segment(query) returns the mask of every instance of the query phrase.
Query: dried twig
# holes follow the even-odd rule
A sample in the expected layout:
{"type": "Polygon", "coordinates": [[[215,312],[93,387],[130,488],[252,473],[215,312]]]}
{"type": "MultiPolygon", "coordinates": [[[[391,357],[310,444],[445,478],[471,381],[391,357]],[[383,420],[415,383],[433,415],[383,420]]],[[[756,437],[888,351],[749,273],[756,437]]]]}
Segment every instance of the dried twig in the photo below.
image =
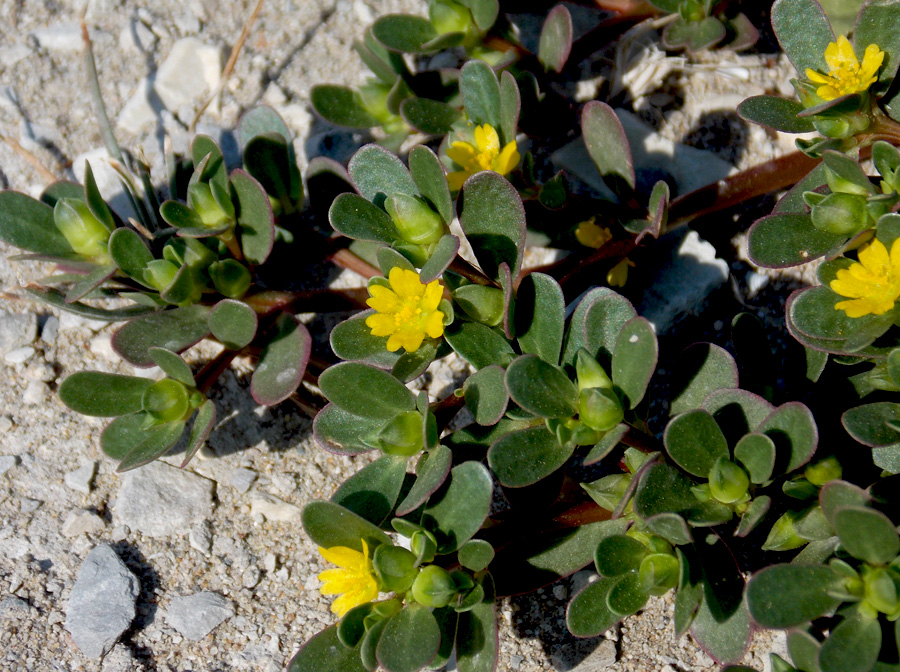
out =
{"type": "Polygon", "coordinates": [[[42,163],[35,155],[24,148],[15,140],[7,136],[0,135],[0,137],[10,148],[31,165],[44,181],[48,184],[58,181],[59,178],[42,163]]]}
{"type": "Polygon", "coordinates": [[[196,126],[201,116],[216,97],[220,95],[237,62],[237,59],[262,8],[264,0],[258,0],[257,4],[248,22],[244,25],[241,33],[231,52],[228,60],[221,75],[220,80],[215,90],[201,107],[196,112],[190,124],[189,129],[190,133],[194,133],[196,126]]]}

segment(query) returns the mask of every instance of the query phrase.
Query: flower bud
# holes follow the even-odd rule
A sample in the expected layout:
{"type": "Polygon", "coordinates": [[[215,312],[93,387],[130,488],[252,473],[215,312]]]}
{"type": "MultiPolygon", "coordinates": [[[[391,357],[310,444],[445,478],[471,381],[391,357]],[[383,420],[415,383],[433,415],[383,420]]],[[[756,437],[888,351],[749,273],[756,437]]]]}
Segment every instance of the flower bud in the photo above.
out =
{"type": "Polygon", "coordinates": [[[209,265],[208,272],[215,288],[220,294],[229,298],[238,299],[244,295],[250,287],[252,279],[249,270],[241,263],[231,258],[209,265]]]}
{"type": "Polygon", "coordinates": [[[595,388],[581,390],[579,397],[579,419],[588,426],[599,431],[606,431],[611,429],[624,419],[624,411],[617,396],[611,389],[595,388]]]}
{"type": "Polygon", "coordinates": [[[385,199],[385,207],[392,218],[403,239],[408,242],[423,245],[429,245],[437,242],[441,237],[447,233],[447,228],[439,215],[420,199],[407,194],[397,193],[385,199]]]}
{"type": "Polygon", "coordinates": [[[807,480],[814,485],[821,487],[830,481],[840,479],[842,475],[842,468],[840,463],[835,456],[830,456],[806,467],[804,475],[807,480]]]}
{"type": "Polygon", "coordinates": [[[576,372],[577,384],[579,391],[590,388],[595,388],[612,389],[613,384],[607,373],[595,358],[591,356],[586,349],[582,348],[577,351],[576,360],[576,372]]]}
{"type": "Polygon", "coordinates": [[[77,254],[94,259],[101,259],[105,261],[109,259],[107,245],[110,232],[90,211],[88,207],[83,201],[73,198],[61,198],[54,207],[54,223],[72,248],[77,254]]]}
{"type": "Polygon", "coordinates": [[[200,218],[204,227],[216,229],[232,222],[233,218],[214,197],[209,183],[197,182],[189,187],[188,198],[189,206],[195,211],[200,218]]]}
{"type": "Polygon", "coordinates": [[[373,566],[380,588],[386,592],[402,593],[409,589],[416,575],[417,570],[415,565],[416,557],[413,553],[403,548],[386,544],[381,544],[375,550],[372,560],[373,566]]]}
{"type": "Polygon", "coordinates": [[[423,416],[417,411],[407,411],[399,414],[387,422],[379,431],[376,442],[383,452],[394,455],[410,456],[416,454],[424,448],[423,429],[423,416]]]}
{"type": "Polygon", "coordinates": [[[502,322],[504,315],[504,292],[499,288],[473,284],[469,284],[460,287],[453,291],[453,298],[466,314],[474,320],[488,326],[496,326],[502,322]]]}
{"type": "Polygon", "coordinates": [[[788,511],[775,522],[765,542],[762,547],[762,550],[769,551],[785,551],[799,548],[807,544],[808,540],[804,539],[797,534],[795,527],[795,522],[799,516],[799,513],[794,511],[788,511]]]}
{"type": "Polygon", "coordinates": [[[709,481],[710,491],[713,497],[720,502],[728,504],[737,502],[746,496],[748,492],[750,481],[746,471],[738,465],[723,457],[719,457],[715,463],[709,475],[709,481]]]}
{"type": "Polygon", "coordinates": [[[412,586],[412,597],[420,604],[427,607],[436,608],[447,606],[456,594],[456,585],[450,573],[435,565],[428,565],[420,570],[412,586]]]}
{"type": "Polygon", "coordinates": [[[146,411],[156,424],[171,422],[182,419],[190,412],[189,397],[186,386],[178,381],[167,378],[156,382],[145,391],[142,397],[142,410],[146,411]]]}
{"type": "Polygon", "coordinates": [[[830,233],[848,235],[865,228],[868,223],[868,216],[866,208],[866,199],[862,196],[845,193],[832,193],[813,207],[811,211],[812,224],[817,228],[830,233]]]}

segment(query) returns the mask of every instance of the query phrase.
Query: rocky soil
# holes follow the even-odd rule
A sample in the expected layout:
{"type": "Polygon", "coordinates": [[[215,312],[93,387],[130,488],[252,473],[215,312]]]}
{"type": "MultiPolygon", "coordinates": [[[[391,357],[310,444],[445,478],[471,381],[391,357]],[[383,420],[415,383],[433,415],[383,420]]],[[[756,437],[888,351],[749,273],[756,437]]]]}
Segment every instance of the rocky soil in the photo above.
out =
{"type": "MultiPolygon", "coordinates": [[[[307,501],[327,497],[360,464],[316,449],[309,436],[310,421],[294,406],[258,407],[248,394],[247,362],[237,362],[214,393],[220,420],[202,454],[183,472],[172,458],[120,476],[97,447],[103,422],[71,413],[54,394],[60,381],[73,372],[88,369],[134,374],[111,352],[110,326],[61,314],[23,298],[20,287],[50,270],[8,259],[13,250],[0,246],[0,396],[0,670],[165,671],[280,670],[301,643],[334,620],[316,577],[325,564],[301,529],[298,515],[307,501]]],[[[0,134],[19,143],[57,177],[79,178],[88,157],[107,195],[117,207],[126,207],[109,168],[87,90],[78,20],[84,10],[96,52],[102,91],[121,145],[143,156],[161,176],[164,142],[183,151],[194,110],[218,84],[220,70],[256,1],[175,0],[141,3],[114,0],[0,1],[0,134]]],[[[665,56],[640,34],[624,57],[636,109],[632,139],[649,160],[680,168],[685,180],[712,179],[791,150],[790,142],[742,123],[733,108],[744,97],[767,90],[785,90],[788,69],[772,55],[665,56]],[[641,121],[654,123],[658,134],[641,127],[641,121]]],[[[325,153],[344,160],[364,139],[316,121],[308,104],[309,87],[318,82],[360,83],[365,73],[350,44],[377,15],[395,11],[424,12],[419,0],[268,0],[231,77],[197,128],[234,147],[229,131],[246,108],[264,102],[279,110],[295,133],[299,160],[325,153]]],[[[689,638],[673,641],[670,604],[660,599],[605,638],[576,640],[564,632],[566,598],[591,575],[583,572],[536,593],[501,603],[501,670],[545,670],[678,672],[715,670],[716,666],[689,638]]],[[[649,297],[643,307],[670,320],[701,307],[707,293],[731,281],[747,301],[769,281],[742,263],[735,252],[696,243],[688,258],[713,270],[701,293],[680,279],[687,297],[674,311],[649,297]]],[[[0,186],[36,195],[46,183],[21,154],[0,142],[0,186]]],[[[605,64],[591,60],[571,94],[586,100],[595,95],[605,64]]],[[[762,632],[745,662],[761,670],[781,642],[762,632]]],[[[210,352],[190,351],[195,362],[210,352]]]]}

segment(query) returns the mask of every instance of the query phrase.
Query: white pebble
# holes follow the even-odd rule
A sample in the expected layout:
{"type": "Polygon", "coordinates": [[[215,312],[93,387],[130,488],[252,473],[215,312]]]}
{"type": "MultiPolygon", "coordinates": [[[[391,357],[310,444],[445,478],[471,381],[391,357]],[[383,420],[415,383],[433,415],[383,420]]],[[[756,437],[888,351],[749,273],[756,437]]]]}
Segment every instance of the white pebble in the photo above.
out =
{"type": "Polygon", "coordinates": [[[34,355],[35,351],[33,347],[29,346],[25,346],[10,351],[5,354],[4,358],[7,363],[16,364],[25,362],[34,355]]]}

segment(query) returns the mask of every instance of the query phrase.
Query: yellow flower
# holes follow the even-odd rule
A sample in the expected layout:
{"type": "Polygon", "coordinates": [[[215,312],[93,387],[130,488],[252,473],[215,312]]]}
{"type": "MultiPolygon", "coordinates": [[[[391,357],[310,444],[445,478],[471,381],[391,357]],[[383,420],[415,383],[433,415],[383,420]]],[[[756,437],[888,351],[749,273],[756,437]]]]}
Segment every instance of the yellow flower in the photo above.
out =
{"type": "Polygon", "coordinates": [[[475,146],[466,141],[454,141],[446,154],[463,169],[455,172],[448,173],[448,181],[451,191],[458,191],[466,179],[473,174],[485,170],[492,170],[502,175],[506,175],[513,170],[521,158],[515,141],[510,141],[501,150],[499,137],[496,130],[487,124],[476,127],[474,132],[475,146]]]}
{"type": "Polygon", "coordinates": [[[855,318],[870,314],[881,315],[892,309],[900,294],[900,238],[894,241],[889,254],[884,244],[875,238],[871,243],[861,250],[858,255],[859,261],[848,268],[838,270],[835,279],[830,282],[830,288],[838,294],[853,300],[837,302],[835,308],[846,312],[848,317],[855,318]]]}
{"type": "Polygon", "coordinates": [[[607,274],[606,280],[608,285],[616,287],[622,287],[626,284],[628,275],[628,267],[635,267],[635,263],[627,258],[625,258],[610,270],[607,274]]]}
{"type": "Polygon", "coordinates": [[[579,243],[587,247],[598,249],[613,238],[609,229],[600,226],[595,223],[595,218],[591,217],[590,219],[579,223],[575,231],[575,235],[579,243]]]}
{"type": "Polygon", "coordinates": [[[402,347],[408,352],[414,352],[419,348],[426,335],[432,338],[438,338],[443,334],[444,328],[443,322],[444,314],[437,309],[442,298],[443,291],[439,281],[435,280],[425,285],[414,271],[393,267],[388,276],[390,288],[375,284],[369,288],[371,297],[366,304],[378,312],[367,317],[365,321],[373,336],[388,336],[387,349],[392,352],[402,347]]]}
{"type": "Polygon", "coordinates": [[[325,560],[341,568],[322,571],[317,578],[324,583],[319,592],[325,596],[341,594],[332,604],[331,610],[341,617],[352,608],[376,599],[379,593],[378,585],[373,573],[372,564],[368,557],[368,548],[365,540],[361,540],[362,552],[346,547],[318,548],[319,552],[325,560]]]}
{"type": "Polygon", "coordinates": [[[865,51],[861,65],[856,56],[852,45],[845,36],[841,34],[836,42],[830,43],[824,52],[825,59],[830,69],[828,75],[823,75],[811,69],[806,69],[806,77],[814,83],[820,85],[816,92],[819,97],[827,101],[833,100],[842,96],[866,91],[877,79],[876,74],[883,62],[885,54],[876,44],[870,44],[865,51]]]}

